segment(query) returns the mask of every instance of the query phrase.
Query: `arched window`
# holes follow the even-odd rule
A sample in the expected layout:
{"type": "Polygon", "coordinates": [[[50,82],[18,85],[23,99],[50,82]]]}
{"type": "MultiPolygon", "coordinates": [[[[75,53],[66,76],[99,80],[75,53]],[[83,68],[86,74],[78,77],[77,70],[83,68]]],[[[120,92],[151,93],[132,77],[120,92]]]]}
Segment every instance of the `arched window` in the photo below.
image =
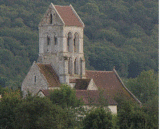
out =
{"type": "Polygon", "coordinates": [[[74,40],[74,52],[78,52],[79,39],[79,37],[78,33],[75,33],[74,38],[73,42],[74,40]]]}
{"type": "Polygon", "coordinates": [[[77,74],[77,59],[75,59],[74,64],[74,74],[77,74]]]}
{"type": "Polygon", "coordinates": [[[52,24],[52,14],[50,14],[50,24],[52,24]]]}
{"type": "Polygon", "coordinates": [[[67,49],[70,53],[71,50],[71,46],[70,48],[72,37],[72,36],[71,32],[68,33],[67,42],[67,49]]]}
{"type": "Polygon", "coordinates": [[[51,37],[47,36],[47,45],[50,45],[50,38],[51,37]]]}

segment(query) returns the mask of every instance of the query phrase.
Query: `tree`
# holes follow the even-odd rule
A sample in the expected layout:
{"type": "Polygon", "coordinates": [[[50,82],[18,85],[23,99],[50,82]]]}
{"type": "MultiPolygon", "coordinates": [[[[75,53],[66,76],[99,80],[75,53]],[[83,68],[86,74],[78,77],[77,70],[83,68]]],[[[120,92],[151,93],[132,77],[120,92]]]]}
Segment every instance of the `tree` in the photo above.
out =
{"type": "Polygon", "coordinates": [[[146,102],[143,106],[144,113],[145,111],[148,115],[147,118],[148,116],[147,121],[148,121],[147,126],[150,128],[154,129],[158,129],[159,123],[158,125],[159,121],[158,115],[159,111],[159,103],[158,99],[159,101],[159,96],[157,95],[155,96],[150,100],[146,102]]]}
{"type": "MultiPolygon", "coordinates": [[[[117,70],[121,76],[126,77],[129,70],[129,77],[135,77],[139,75],[139,71],[153,69],[158,72],[158,1],[152,0],[146,0],[148,1],[140,0],[118,0],[120,1],[112,0],[86,0],[88,1],[82,0],[59,0],[61,1],[56,0],[53,4],[62,5],[68,5],[70,1],[77,12],[80,16],[85,25],[84,33],[84,37],[87,37],[88,37],[88,41],[84,38],[84,49],[86,61],[86,65],[87,69],[104,70],[112,70],[113,66],[116,66],[117,70]],[[101,51],[96,53],[92,51],[98,47],[102,47],[101,51]],[[127,59],[130,63],[129,65],[126,61],[127,59]],[[112,48],[116,48],[115,52],[112,48]],[[130,45],[126,48],[125,47],[126,45],[130,45]],[[130,56],[131,53],[133,53],[131,58],[130,56]],[[116,54],[120,56],[120,57],[114,55],[116,54]],[[102,50],[105,53],[101,53],[102,50]],[[143,63],[139,62],[143,60],[143,63]],[[86,44],[88,45],[86,48],[86,44]],[[136,50],[130,49],[132,48],[136,50]],[[128,60],[133,59],[131,61],[128,60]]],[[[12,84],[9,82],[13,82],[18,80],[15,75],[20,74],[18,75],[23,77],[27,73],[30,66],[32,62],[36,60],[38,55],[38,24],[44,13],[48,7],[50,3],[48,0],[40,1],[33,1],[31,0],[27,1],[23,0],[19,1],[15,0],[0,0],[0,48],[1,53],[0,66],[0,75],[7,79],[6,84],[12,84]],[[22,64],[16,61],[17,57],[22,64]]]]}
{"type": "Polygon", "coordinates": [[[59,129],[63,129],[68,128],[71,123],[70,122],[68,119],[68,114],[59,106],[51,104],[53,103],[47,98],[41,98],[37,96],[31,97],[33,96],[28,96],[25,100],[16,107],[15,112],[16,115],[15,116],[14,128],[18,128],[29,129],[33,128],[50,129],[55,129],[55,128],[59,129]]]}
{"type": "Polygon", "coordinates": [[[140,99],[140,101],[144,103],[151,99],[156,95],[158,95],[158,77],[154,74],[154,70],[151,70],[147,71],[142,71],[140,75],[136,76],[138,77],[133,79],[130,78],[127,83],[127,87],[132,91],[132,93],[140,99]]]}
{"type": "Polygon", "coordinates": [[[4,92],[4,93],[0,102],[0,128],[12,129],[14,128],[14,124],[13,124],[15,120],[15,115],[16,115],[14,111],[14,110],[19,103],[21,103],[21,98],[20,91],[17,91],[13,92],[12,90],[8,90],[8,92],[4,92]]]}
{"type": "Polygon", "coordinates": [[[51,101],[52,101],[53,104],[56,104],[62,107],[62,108],[77,107],[81,105],[82,103],[80,99],[79,101],[76,97],[76,94],[74,89],[72,89],[67,85],[63,85],[59,88],[61,89],[56,89],[50,92],[50,96],[49,96],[51,101]]]}
{"type": "Polygon", "coordinates": [[[101,106],[101,108],[97,108],[93,110],[89,113],[88,113],[84,119],[83,120],[83,128],[86,129],[104,129],[108,128],[107,129],[112,127],[112,116],[110,112],[106,112],[101,106]]]}
{"type": "Polygon", "coordinates": [[[118,110],[118,121],[117,123],[120,129],[144,129],[148,128],[147,125],[147,118],[148,120],[147,116],[148,116],[143,110],[143,109],[134,103],[132,102],[134,101],[129,101],[125,99],[119,99],[118,102],[119,100],[118,105],[119,103],[118,110]]]}

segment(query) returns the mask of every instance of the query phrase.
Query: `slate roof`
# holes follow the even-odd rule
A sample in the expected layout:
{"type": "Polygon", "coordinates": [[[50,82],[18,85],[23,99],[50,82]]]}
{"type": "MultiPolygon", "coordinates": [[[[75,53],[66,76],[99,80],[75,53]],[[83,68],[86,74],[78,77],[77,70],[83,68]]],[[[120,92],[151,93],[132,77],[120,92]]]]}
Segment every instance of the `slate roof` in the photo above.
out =
{"type": "Polygon", "coordinates": [[[66,26],[72,26],[83,27],[83,25],[81,21],[80,20],[80,19],[77,14],[76,15],[71,6],[64,6],[54,5],[59,14],[63,20],[66,26]]]}
{"type": "Polygon", "coordinates": [[[43,64],[37,63],[37,65],[40,69],[40,71],[46,79],[49,85],[49,87],[56,87],[60,86],[60,83],[58,75],[57,75],[50,64],[43,64]]]}

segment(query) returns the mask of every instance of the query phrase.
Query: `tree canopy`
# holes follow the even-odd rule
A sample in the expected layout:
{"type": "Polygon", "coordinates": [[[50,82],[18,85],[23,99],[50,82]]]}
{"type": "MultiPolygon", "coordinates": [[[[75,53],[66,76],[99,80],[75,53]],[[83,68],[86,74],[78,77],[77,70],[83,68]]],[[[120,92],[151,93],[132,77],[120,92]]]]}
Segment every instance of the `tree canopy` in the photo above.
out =
{"type": "MultiPolygon", "coordinates": [[[[52,4],[59,5],[67,5],[72,4],[75,9],[81,18],[85,25],[84,32],[84,49],[87,69],[104,70],[112,70],[113,66],[115,66],[117,70],[122,77],[135,77],[140,74],[140,71],[154,69],[157,73],[158,69],[158,1],[156,0],[93,0],[54,0],[52,4]]],[[[0,85],[3,86],[16,87],[14,86],[20,87],[22,81],[34,60],[37,60],[38,54],[38,24],[43,16],[51,1],[45,0],[38,1],[28,0],[1,0],[0,3],[0,74],[0,85]]]]}

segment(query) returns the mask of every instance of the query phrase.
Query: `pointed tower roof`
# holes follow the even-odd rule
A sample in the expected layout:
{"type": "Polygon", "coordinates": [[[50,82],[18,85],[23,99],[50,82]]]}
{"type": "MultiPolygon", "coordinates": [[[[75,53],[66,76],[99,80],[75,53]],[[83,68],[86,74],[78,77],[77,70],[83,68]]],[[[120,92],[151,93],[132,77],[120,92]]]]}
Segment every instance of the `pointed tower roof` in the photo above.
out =
{"type": "Polygon", "coordinates": [[[69,6],[65,6],[55,5],[55,7],[60,16],[63,20],[66,26],[73,26],[84,27],[84,24],[74,9],[71,5],[69,6]]]}

